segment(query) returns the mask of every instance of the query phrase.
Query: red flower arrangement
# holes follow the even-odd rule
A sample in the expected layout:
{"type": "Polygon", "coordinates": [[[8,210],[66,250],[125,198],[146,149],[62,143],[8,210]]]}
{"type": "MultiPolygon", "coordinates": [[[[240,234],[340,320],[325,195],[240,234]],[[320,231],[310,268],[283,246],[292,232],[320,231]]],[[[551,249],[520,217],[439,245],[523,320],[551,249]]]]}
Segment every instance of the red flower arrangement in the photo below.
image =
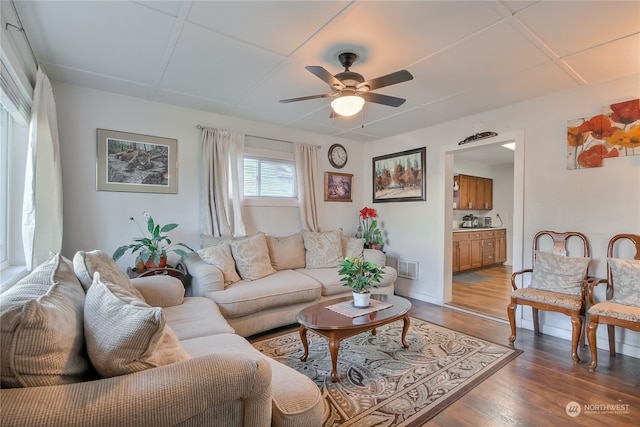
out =
{"type": "Polygon", "coordinates": [[[365,207],[359,211],[360,223],[362,230],[362,236],[365,241],[365,246],[371,248],[380,249],[383,244],[383,240],[381,231],[378,227],[378,217],[376,209],[365,207]]]}

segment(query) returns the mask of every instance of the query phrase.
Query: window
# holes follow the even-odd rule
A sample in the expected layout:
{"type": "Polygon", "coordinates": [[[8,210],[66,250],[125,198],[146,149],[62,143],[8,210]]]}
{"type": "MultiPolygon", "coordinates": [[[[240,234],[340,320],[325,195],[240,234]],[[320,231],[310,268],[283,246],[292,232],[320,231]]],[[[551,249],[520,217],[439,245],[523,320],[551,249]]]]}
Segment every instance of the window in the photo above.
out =
{"type": "Polygon", "coordinates": [[[244,197],[273,198],[294,198],[296,194],[295,167],[293,160],[288,160],[249,155],[245,155],[244,160],[244,197]]]}
{"type": "Polygon", "coordinates": [[[11,130],[12,119],[7,110],[0,103],[0,234],[1,238],[0,245],[0,270],[8,266],[10,262],[9,255],[9,247],[10,243],[9,236],[9,179],[9,138],[11,130]]]}

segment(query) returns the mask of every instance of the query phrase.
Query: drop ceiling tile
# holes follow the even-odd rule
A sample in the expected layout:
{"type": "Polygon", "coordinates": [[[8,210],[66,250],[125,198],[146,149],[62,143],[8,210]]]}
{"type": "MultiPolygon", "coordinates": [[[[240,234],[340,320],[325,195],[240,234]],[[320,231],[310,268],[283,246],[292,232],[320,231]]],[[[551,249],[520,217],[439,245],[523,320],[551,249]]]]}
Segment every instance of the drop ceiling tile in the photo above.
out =
{"type": "Polygon", "coordinates": [[[196,109],[221,114],[229,114],[232,108],[229,105],[211,100],[206,98],[190,95],[182,93],[164,90],[157,90],[154,97],[154,101],[175,105],[179,105],[188,108],[196,109]]]}
{"type": "Polygon", "coordinates": [[[28,35],[36,49],[41,61],[64,67],[142,83],[149,83],[155,77],[172,30],[175,23],[174,19],[165,14],[131,2],[92,2],[15,2],[28,35]]]}
{"type": "Polygon", "coordinates": [[[401,134],[431,126],[446,121],[451,120],[458,117],[443,114],[429,107],[420,107],[392,116],[388,117],[372,123],[366,123],[363,130],[376,135],[379,139],[401,134]]]}
{"type": "Polygon", "coordinates": [[[143,6],[148,7],[155,10],[160,11],[175,17],[179,16],[179,12],[184,2],[180,1],[176,1],[164,0],[160,1],[156,0],[148,0],[146,1],[134,1],[134,3],[137,3],[143,6]]]}
{"type": "Polygon", "coordinates": [[[590,84],[606,81],[640,72],[640,33],[626,38],[563,58],[565,62],[577,72],[590,84]]]}
{"type": "Polygon", "coordinates": [[[530,1],[518,0],[514,0],[516,1],[501,1],[501,2],[504,6],[508,8],[508,10],[515,14],[520,11],[538,2],[538,0],[530,1]]]}
{"type": "Polygon", "coordinates": [[[219,102],[232,103],[241,98],[266,75],[277,66],[282,59],[275,55],[191,24],[186,24],[180,36],[171,59],[161,82],[160,88],[206,98],[219,102]]]}
{"type": "Polygon", "coordinates": [[[282,56],[288,56],[303,44],[346,6],[350,3],[346,1],[325,1],[319,2],[297,1],[196,1],[189,14],[188,20],[193,23],[282,56]]]}
{"type": "Polygon", "coordinates": [[[637,33],[640,27],[640,1],[582,1],[578,2],[570,1],[553,1],[551,2],[539,2],[523,11],[516,16],[539,37],[546,44],[561,57],[593,47],[632,34],[637,33]]]}

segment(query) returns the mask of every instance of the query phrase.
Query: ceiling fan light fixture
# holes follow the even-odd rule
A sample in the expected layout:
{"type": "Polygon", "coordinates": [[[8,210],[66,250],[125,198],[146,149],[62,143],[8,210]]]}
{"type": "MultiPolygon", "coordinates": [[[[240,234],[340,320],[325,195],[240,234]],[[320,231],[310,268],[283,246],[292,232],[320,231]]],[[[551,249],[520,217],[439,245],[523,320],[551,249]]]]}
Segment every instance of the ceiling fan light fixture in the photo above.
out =
{"type": "Polygon", "coordinates": [[[358,113],[362,108],[365,102],[365,101],[362,97],[354,95],[344,95],[335,99],[331,102],[331,106],[336,114],[346,117],[352,116],[358,113]]]}

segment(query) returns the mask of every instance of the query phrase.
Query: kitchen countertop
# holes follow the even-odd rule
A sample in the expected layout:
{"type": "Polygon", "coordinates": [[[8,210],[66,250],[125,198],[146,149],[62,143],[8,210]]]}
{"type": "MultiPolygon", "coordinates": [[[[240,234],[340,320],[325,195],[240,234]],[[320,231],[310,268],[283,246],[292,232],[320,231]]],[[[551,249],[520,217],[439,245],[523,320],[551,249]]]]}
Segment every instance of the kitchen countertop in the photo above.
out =
{"type": "Polygon", "coordinates": [[[502,226],[498,226],[500,227],[478,227],[458,228],[452,229],[453,232],[461,232],[478,231],[493,230],[506,229],[506,227],[502,226]]]}

